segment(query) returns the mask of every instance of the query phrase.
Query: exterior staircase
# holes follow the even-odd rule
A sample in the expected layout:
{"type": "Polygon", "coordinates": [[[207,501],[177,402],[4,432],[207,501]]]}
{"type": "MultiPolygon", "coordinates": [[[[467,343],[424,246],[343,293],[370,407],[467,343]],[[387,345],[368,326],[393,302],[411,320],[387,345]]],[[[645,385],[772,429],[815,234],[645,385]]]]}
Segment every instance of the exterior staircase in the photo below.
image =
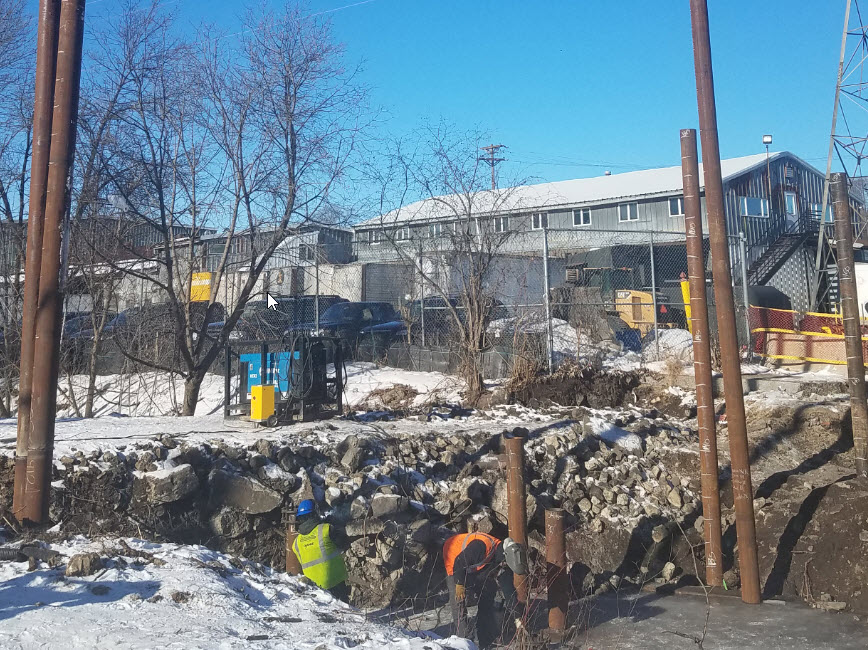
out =
{"type": "Polygon", "coordinates": [[[792,255],[797,250],[809,239],[816,235],[811,232],[785,232],[778,237],[755,262],[748,267],[748,281],[751,286],[765,285],[792,255]]]}

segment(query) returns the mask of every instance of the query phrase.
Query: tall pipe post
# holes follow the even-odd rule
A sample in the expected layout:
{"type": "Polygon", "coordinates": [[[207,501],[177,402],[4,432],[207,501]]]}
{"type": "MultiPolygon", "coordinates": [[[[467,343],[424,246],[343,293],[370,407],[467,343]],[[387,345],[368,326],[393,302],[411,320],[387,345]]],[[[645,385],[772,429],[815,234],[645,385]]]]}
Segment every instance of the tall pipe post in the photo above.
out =
{"type": "Polygon", "coordinates": [[[567,563],[564,526],[564,511],[559,508],[545,510],[545,533],[547,572],[546,577],[548,604],[548,624],[550,631],[561,632],[566,628],[566,618],[569,602],[569,581],[567,573],[567,563]]]}
{"type": "MultiPolygon", "coordinates": [[[[524,438],[516,436],[504,439],[507,458],[507,490],[508,512],[508,528],[509,536],[516,542],[527,547],[527,520],[526,499],[524,438]]],[[[526,605],[528,591],[527,576],[514,575],[514,580],[519,602],[526,605]]]]}
{"type": "Polygon", "coordinates": [[[851,420],[857,473],[862,477],[868,476],[868,402],[866,398],[865,365],[863,356],[861,326],[855,274],[854,270],[853,233],[849,201],[847,174],[838,172],[831,175],[831,196],[833,204],[837,259],[838,277],[843,324],[851,408],[851,420]]]}
{"type": "Polygon", "coordinates": [[[287,522],[286,540],[285,541],[286,559],[285,563],[286,571],[289,575],[302,575],[302,568],[300,562],[294,552],[293,547],[295,541],[298,535],[295,515],[290,515],[287,522]]]}
{"type": "Polygon", "coordinates": [[[62,0],[60,9],[53,116],[46,195],[35,331],[35,341],[31,401],[31,427],[27,448],[26,483],[23,508],[23,518],[38,525],[48,519],[49,493],[52,469],[63,296],[63,281],[61,277],[62,235],[68,217],[69,203],[69,182],[74,160],[78,111],[84,25],[85,0],[62,0]]]}
{"type": "Polygon", "coordinates": [[[698,106],[713,278],[722,366],[730,448],[733,493],[735,506],[742,599],[747,604],[761,603],[756,538],[756,530],[740,361],[739,355],[729,250],[727,244],[727,230],[724,206],[707,5],[707,0],[690,0],[691,18],[698,106]]]}
{"type": "Polygon", "coordinates": [[[23,512],[27,469],[27,452],[31,421],[31,405],[36,313],[38,299],[44,216],[53,112],[59,19],[59,0],[41,0],[39,8],[33,125],[33,136],[28,215],[24,291],[23,295],[17,439],[14,468],[13,513],[18,519],[23,512]]]}
{"type": "Polygon", "coordinates": [[[656,361],[660,362],[660,345],[659,340],[660,332],[658,324],[658,317],[657,290],[653,234],[654,233],[650,233],[649,238],[649,255],[650,265],[653,320],[655,349],[656,361]]]}
{"type": "Polygon", "coordinates": [[[706,581],[711,586],[723,586],[719,485],[719,476],[712,375],[711,335],[708,315],[702,228],[700,183],[695,129],[684,129],[680,131],[681,145],[687,261],[690,294],[691,327],[693,339],[694,366],[700,451],[701,489],[702,495],[705,551],[706,581]]]}

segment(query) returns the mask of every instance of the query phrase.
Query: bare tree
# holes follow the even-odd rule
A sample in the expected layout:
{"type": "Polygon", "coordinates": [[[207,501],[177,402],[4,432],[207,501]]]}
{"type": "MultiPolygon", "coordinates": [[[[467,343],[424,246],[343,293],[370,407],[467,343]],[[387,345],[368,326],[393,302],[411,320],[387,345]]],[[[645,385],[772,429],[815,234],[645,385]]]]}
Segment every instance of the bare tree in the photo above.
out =
{"type": "MultiPolygon", "coordinates": [[[[142,61],[135,66],[117,101],[119,125],[103,156],[109,162],[110,190],[122,198],[128,217],[157,235],[156,258],[161,272],[152,274],[126,267],[124,272],[154,286],[165,301],[173,332],[174,355],[186,383],[182,414],[194,415],[202,381],[255,289],[268,260],[283,240],[300,226],[316,217],[346,173],[365,121],[365,93],[341,64],[342,48],[334,43],[327,23],[304,15],[298,7],[289,4],[275,10],[263,9],[247,13],[240,38],[223,38],[207,28],[194,44],[177,39],[169,17],[157,6],[152,30],[142,30],[142,61]],[[245,277],[218,333],[209,335],[207,325],[221,309],[217,300],[229,270],[244,265],[245,277]],[[210,272],[210,294],[207,300],[192,301],[191,289],[196,272],[210,272]],[[209,250],[206,240],[217,232],[225,245],[220,253],[209,250]]],[[[123,352],[134,360],[164,370],[175,370],[174,364],[143,358],[130,349],[123,352]]]]}
{"type": "Polygon", "coordinates": [[[23,284],[22,269],[25,250],[26,193],[29,179],[29,169],[32,141],[32,119],[33,83],[32,66],[29,58],[32,33],[31,22],[23,0],[0,0],[0,100],[0,219],[0,308],[0,327],[4,336],[0,353],[0,416],[8,418],[11,414],[12,391],[18,376],[18,343],[21,339],[19,322],[23,284]]]}
{"type": "Polygon", "coordinates": [[[517,189],[524,181],[511,181],[506,189],[490,189],[489,169],[478,155],[483,139],[477,132],[453,137],[448,127],[426,128],[409,149],[399,144],[386,173],[379,175],[384,189],[381,196],[380,236],[389,243],[400,259],[411,265],[423,279],[427,294],[439,296],[450,316],[457,337],[467,401],[474,404],[485,391],[483,376],[483,354],[487,347],[486,331],[496,308],[495,294],[505,278],[499,262],[511,234],[501,219],[520,209],[520,195],[517,189]],[[420,197],[419,201],[405,205],[409,197],[420,197]],[[390,200],[399,207],[386,212],[390,200]]]}

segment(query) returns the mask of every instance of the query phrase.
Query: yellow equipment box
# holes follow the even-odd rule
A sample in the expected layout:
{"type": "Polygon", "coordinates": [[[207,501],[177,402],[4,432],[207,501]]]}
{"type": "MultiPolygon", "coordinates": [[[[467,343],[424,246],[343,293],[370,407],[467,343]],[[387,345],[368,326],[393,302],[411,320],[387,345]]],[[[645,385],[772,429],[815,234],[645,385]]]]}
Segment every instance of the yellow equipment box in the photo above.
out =
{"type": "Polygon", "coordinates": [[[267,384],[265,385],[257,385],[251,386],[251,399],[250,414],[251,420],[263,422],[275,413],[275,389],[274,385],[267,384]]]}

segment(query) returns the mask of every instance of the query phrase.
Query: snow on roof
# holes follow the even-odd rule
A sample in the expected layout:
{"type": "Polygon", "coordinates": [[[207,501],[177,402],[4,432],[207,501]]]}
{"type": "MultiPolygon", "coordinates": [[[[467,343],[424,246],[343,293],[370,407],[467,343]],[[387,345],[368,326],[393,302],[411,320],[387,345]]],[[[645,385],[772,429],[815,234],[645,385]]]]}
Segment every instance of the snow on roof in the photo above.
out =
{"type": "MultiPolygon", "coordinates": [[[[682,191],[682,170],[681,165],[602,176],[522,186],[508,189],[482,191],[473,196],[473,214],[493,213],[598,203],[630,198],[642,198],[669,194],[682,191]]],[[[453,195],[425,199],[360,223],[356,227],[372,226],[387,223],[402,223],[414,221],[426,221],[461,216],[467,217],[469,211],[461,203],[466,203],[467,197],[453,195]]],[[[721,160],[723,181],[734,178],[766,163],[766,153],[721,160]]],[[[770,153],[770,161],[784,156],[792,158],[809,168],[814,168],[789,152],[770,153]]],[[[702,167],[700,163],[700,180],[703,185],[702,167]]]]}

